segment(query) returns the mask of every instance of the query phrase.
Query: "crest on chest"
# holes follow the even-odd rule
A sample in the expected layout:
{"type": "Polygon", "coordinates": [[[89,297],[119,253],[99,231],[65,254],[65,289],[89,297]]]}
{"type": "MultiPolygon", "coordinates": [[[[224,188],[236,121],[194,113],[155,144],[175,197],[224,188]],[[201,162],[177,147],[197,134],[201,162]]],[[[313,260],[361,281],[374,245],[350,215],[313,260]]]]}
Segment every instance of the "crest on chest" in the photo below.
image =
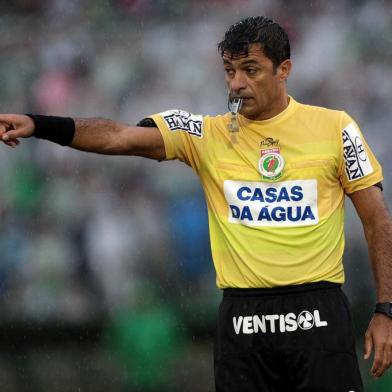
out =
{"type": "Polygon", "coordinates": [[[282,175],[285,165],[285,161],[280,148],[278,139],[274,139],[270,137],[265,137],[260,143],[260,156],[258,163],[258,169],[260,173],[263,180],[270,181],[274,181],[279,179],[282,175]]]}

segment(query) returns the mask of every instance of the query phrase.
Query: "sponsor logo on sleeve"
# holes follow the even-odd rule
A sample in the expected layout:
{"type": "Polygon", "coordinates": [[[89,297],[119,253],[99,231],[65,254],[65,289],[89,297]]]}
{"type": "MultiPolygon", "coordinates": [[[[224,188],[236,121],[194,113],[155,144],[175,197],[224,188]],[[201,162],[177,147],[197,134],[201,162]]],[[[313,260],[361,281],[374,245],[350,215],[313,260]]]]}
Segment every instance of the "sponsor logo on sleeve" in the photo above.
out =
{"type": "Polygon", "coordinates": [[[365,145],[361,136],[358,130],[354,124],[350,123],[342,132],[343,148],[346,175],[349,181],[353,181],[361,178],[373,172],[373,168],[367,154],[365,145]]]}
{"type": "Polygon", "coordinates": [[[160,115],[164,120],[170,131],[184,131],[188,133],[193,136],[202,137],[203,135],[203,119],[202,115],[197,115],[181,110],[170,110],[160,113],[160,115]]]}
{"type": "Polygon", "coordinates": [[[284,227],[316,225],[319,220],[317,202],[317,181],[313,179],[311,180],[298,180],[277,182],[272,184],[263,182],[247,182],[228,180],[224,181],[224,192],[226,200],[228,204],[228,221],[231,223],[241,224],[247,226],[277,226],[284,227]]]}

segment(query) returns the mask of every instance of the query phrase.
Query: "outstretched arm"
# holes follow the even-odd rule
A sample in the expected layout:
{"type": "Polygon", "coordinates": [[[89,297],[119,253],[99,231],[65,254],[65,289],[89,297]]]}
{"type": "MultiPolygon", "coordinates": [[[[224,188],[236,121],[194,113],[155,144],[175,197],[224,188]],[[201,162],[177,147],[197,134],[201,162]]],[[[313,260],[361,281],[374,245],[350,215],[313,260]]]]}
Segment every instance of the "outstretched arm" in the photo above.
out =
{"type": "MultiPolygon", "coordinates": [[[[377,289],[377,302],[392,302],[392,221],[388,210],[384,202],[381,190],[377,187],[374,186],[352,193],[350,197],[359,215],[363,225],[368,247],[377,289]]],[[[374,348],[374,359],[371,371],[374,377],[380,377],[390,366],[392,362],[392,319],[383,314],[374,314],[365,335],[365,343],[364,358],[368,360],[374,348]]]]}
{"type": "MultiPolygon", "coordinates": [[[[126,124],[102,118],[88,118],[86,119],[79,118],[74,119],[75,125],[75,132],[70,147],[77,149],[101,154],[120,155],[133,155],[160,160],[165,159],[165,151],[163,139],[158,129],[154,127],[146,127],[130,126],[126,124]]],[[[34,121],[28,116],[24,115],[0,115],[0,136],[3,142],[12,147],[16,147],[19,143],[19,138],[26,138],[34,135],[35,127],[34,121]]],[[[53,132],[58,131],[53,128],[53,132]]]]}

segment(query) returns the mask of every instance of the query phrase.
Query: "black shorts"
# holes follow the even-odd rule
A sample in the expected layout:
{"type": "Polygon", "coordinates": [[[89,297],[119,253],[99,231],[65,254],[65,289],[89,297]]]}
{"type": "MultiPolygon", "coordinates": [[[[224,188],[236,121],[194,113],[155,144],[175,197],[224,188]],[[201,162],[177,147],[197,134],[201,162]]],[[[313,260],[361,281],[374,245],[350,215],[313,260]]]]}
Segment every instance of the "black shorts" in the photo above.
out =
{"type": "Polygon", "coordinates": [[[364,392],[357,360],[351,318],[347,300],[339,285],[326,282],[305,285],[268,289],[225,289],[220,307],[214,356],[216,392],[322,392],[364,392]]]}

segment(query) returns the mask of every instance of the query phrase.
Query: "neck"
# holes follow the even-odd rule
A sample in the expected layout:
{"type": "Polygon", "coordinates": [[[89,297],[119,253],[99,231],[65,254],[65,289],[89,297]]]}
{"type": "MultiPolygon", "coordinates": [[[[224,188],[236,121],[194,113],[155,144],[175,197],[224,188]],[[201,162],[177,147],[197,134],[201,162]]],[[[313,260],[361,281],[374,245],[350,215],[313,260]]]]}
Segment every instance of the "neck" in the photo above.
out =
{"type": "Polygon", "coordinates": [[[271,117],[270,118],[275,116],[282,112],[288,107],[290,99],[286,92],[277,103],[276,105],[277,106],[273,108],[274,111],[271,117]]]}

